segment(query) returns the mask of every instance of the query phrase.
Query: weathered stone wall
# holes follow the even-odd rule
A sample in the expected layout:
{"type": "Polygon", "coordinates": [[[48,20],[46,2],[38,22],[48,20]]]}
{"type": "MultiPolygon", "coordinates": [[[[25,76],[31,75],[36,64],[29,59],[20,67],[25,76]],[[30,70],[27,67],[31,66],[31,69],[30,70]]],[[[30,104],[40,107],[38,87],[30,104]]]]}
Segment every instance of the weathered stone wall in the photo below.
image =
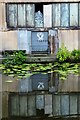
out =
{"type": "MultiPolygon", "coordinates": [[[[58,37],[59,43],[59,47],[61,47],[61,44],[64,43],[66,47],[70,50],[76,49],[80,49],[80,34],[79,36],[80,30],[58,30],[58,37]]],[[[18,45],[18,32],[19,31],[16,30],[12,31],[0,32],[0,39],[1,37],[0,44],[0,50],[17,50],[19,46],[18,45]]],[[[26,39],[27,41],[27,38],[26,39]]]]}
{"type": "Polygon", "coordinates": [[[16,50],[18,48],[17,35],[17,31],[9,31],[5,32],[2,32],[2,49],[5,50],[16,50]]]}
{"type": "Polygon", "coordinates": [[[69,50],[78,49],[79,49],[79,45],[78,47],[80,41],[79,34],[80,30],[58,30],[59,46],[60,48],[61,46],[61,44],[64,43],[64,44],[69,50]]]}

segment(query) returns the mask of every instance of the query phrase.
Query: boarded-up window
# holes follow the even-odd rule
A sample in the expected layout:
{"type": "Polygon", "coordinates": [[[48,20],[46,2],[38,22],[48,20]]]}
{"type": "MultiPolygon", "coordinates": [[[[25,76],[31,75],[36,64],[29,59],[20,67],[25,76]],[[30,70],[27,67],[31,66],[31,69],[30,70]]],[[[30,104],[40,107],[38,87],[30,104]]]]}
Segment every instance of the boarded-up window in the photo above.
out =
{"type": "Polygon", "coordinates": [[[21,3],[11,3],[7,4],[7,23],[8,27],[15,28],[20,27],[18,28],[23,27],[45,27],[49,28],[54,27],[52,28],[57,27],[65,28],[70,27],[80,27],[80,3],[67,3],[69,2],[64,3],[60,3],[56,2],[58,3],[47,4],[49,3],[37,3],[33,4],[21,3]]]}
{"type": "Polygon", "coordinates": [[[54,3],[52,8],[53,14],[53,27],[76,27],[74,26],[79,27],[80,25],[80,3],[78,7],[78,3],[56,3],[55,5],[54,3]],[[79,17],[78,18],[78,13],[79,13],[79,17]],[[78,24],[79,22],[79,26],[78,24]],[[78,11],[79,9],[79,12],[78,11]]]}
{"type": "Polygon", "coordinates": [[[13,28],[20,27],[34,27],[34,4],[7,4],[7,21],[8,27],[15,27],[13,28]]]}

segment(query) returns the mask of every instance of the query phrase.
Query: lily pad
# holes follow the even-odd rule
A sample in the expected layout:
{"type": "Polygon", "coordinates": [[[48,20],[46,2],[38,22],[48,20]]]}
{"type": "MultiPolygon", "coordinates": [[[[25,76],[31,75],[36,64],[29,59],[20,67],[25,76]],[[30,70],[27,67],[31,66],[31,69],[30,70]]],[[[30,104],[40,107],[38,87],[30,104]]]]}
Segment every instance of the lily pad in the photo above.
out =
{"type": "Polygon", "coordinates": [[[14,81],[10,80],[5,81],[8,83],[12,83],[14,81]]]}

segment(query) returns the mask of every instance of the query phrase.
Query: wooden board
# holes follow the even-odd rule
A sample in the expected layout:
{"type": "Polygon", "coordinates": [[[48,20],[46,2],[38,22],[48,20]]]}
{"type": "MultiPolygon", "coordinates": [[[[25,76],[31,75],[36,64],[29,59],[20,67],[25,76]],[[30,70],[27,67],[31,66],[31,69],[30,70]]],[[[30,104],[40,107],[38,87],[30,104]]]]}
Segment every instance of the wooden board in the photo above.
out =
{"type": "Polygon", "coordinates": [[[25,19],[26,21],[25,10],[25,4],[18,4],[18,26],[22,27],[26,26],[26,22],[25,19]]]}
{"type": "Polygon", "coordinates": [[[56,3],[58,4],[53,4],[53,26],[60,26],[60,4],[56,3]]]}
{"type": "Polygon", "coordinates": [[[26,7],[26,17],[27,15],[26,20],[27,18],[26,22],[27,28],[29,26],[30,27],[34,27],[34,4],[27,4],[26,7]]]}
{"type": "Polygon", "coordinates": [[[78,4],[76,3],[71,3],[70,6],[70,26],[78,26],[78,4]]]}
{"type": "Polygon", "coordinates": [[[20,101],[19,99],[20,103],[20,106],[19,104],[20,108],[20,116],[27,116],[28,115],[27,110],[28,112],[27,107],[27,96],[21,95],[20,96],[20,101]]]}
{"type": "Polygon", "coordinates": [[[44,95],[36,95],[36,109],[40,109],[38,110],[44,109],[44,95]]]}
{"type": "Polygon", "coordinates": [[[10,113],[11,111],[11,116],[19,116],[19,96],[17,95],[13,96],[11,96],[11,104],[10,108],[11,106],[11,110],[10,113]]]}
{"type": "Polygon", "coordinates": [[[60,100],[60,95],[53,95],[53,115],[56,116],[61,115],[60,100]]]}
{"type": "Polygon", "coordinates": [[[61,95],[61,115],[69,115],[69,95],[61,95]]]}
{"type": "Polygon", "coordinates": [[[76,114],[77,114],[77,95],[70,95],[70,113],[71,115],[76,114]]]}
{"type": "Polygon", "coordinates": [[[69,4],[67,3],[68,4],[62,3],[61,6],[61,21],[60,19],[61,23],[61,26],[69,27],[69,4]]]}
{"type": "Polygon", "coordinates": [[[45,114],[52,114],[52,95],[48,94],[46,95],[45,96],[45,114]]]}
{"type": "Polygon", "coordinates": [[[28,116],[35,116],[36,114],[36,105],[35,107],[36,104],[35,99],[35,95],[30,95],[32,96],[28,96],[28,116]]]}
{"type": "Polygon", "coordinates": [[[80,2],[79,4],[79,27],[80,25],[80,2]]]}
{"type": "Polygon", "coordinates": [[[16,27],[17,25],[17,5],[15,4],[9,4],[8,6],[7,13],[9,10],[9,14],[7,15],[10,15],[6,17],[8,17],[7,20],[8,21],[9,19],[8,25],[12,27],[16,27]]]}
{"type": "Polygon", "coordinates": [[[43,8],[44,20],[44,27],[52,27],[52,5],[44,5],[43,8]]]}

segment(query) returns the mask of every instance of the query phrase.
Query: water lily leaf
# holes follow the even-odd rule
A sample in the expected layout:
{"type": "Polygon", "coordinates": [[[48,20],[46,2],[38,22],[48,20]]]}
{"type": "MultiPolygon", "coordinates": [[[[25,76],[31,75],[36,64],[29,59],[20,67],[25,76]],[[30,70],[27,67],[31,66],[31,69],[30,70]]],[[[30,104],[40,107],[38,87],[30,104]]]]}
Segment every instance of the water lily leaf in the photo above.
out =
{"type": "Polygon", "coordinates": [[[14,81],[11,80],[7,80],[6,82],[10,83],[14,81]]]}
{"type": "Polygon", "coordinates": [[[18,78],[22,78],[24,76],[18,76],[18,78]]]}
{"type": "Polygon", "coordinates": [[[48,73],[51,73],[51,71],[48,71],[48,73]]]}
{"type": "Polygon", "coordinates": [[[27,71],[22,71],[20,72],[25,73],[27,71]]]}
{"type": "Polygon", "coordinates": [[[19,66],[12,66],[15,68],[19,68],[19,66]]]}
{"type": "Polygon", "coordinates": [[[8,72],[6,71],[5,69],[3,72],[4,74],[8,72]]]}
{"type": "Polygon", "coordinates": [[[14,73],[14,71],[10,71],[10,73],[14,73]]]}
{"type": "Polygon", "coordinates": [[[32,75],[31,73],[29,74],[25,74],[25,77],[28,77],[32,75]]]}
{"type": "Polygon", "coordinates": [[[14,71],[18,71],[18,69],[13,69],[14,71]]]}
{"type": "Polygon", "coordinates": [[[13,77],[14,75],[15,74],[10,74],[7,76],[9,76],[13,77]]]}
{"type": "Polygon", "coordinates": [[[43,74],[47,74],[47,72],[45,73],[41,73],[43,74]]]}
{"type": "Polygon", "coordinates": [[[60,80],[66,80],[66,77],[62,77],[61,75],[60,80]]]}

